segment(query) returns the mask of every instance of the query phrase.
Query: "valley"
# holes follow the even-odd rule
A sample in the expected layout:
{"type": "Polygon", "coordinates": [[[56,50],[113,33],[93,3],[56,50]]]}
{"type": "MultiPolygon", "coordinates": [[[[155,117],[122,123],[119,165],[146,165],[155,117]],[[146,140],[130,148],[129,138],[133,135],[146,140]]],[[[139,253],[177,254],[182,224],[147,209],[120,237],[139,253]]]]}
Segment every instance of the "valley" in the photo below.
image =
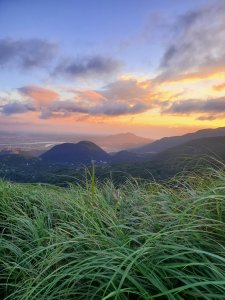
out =
{"type": "MultiPolygon", "coordinates": [[[[218,129],[201,131],[187,135],[178,137],[164,138],[148,145],[144,146],[156,150],[151,152],[143,152],[143,147],[130,149],[108,153],[95,143],[88,141],[83,141],[76,143],[61,143],[44,152],[33,155],[29,152],[23,151],[17,153],[4,151],[0,152],[0,177],[10,180],[21,182],[38,182],[49,183],[59,185],[67,185],[70,183],[78,183],[83,180],[93,163],[95,167],[96,178],[101,182],[111,179],[117,184],[121,184],[129,178],[135,178],[145,180],[166,180],[180,174],[187,172],[195,172],[199,173],[203,172],[204,168],[210,167],[223,168],[223,163],[225,163],[225,131],[223,127],[218,129]],[[160,145],[164,144],[164,148],[160,145]]],[[[33,148],[34,153],[39,149],[33,148]]]]}

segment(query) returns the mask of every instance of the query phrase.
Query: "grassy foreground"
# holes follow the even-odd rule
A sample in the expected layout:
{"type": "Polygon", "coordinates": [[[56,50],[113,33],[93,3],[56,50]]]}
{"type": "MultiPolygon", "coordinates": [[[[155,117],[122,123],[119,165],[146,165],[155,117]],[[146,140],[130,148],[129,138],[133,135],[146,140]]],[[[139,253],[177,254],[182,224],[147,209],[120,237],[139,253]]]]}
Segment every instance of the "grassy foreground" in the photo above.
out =
{"type": "Polygon", "coordinates": [[[225,174],[218,172],[199,179],[193,175],[167,184],[147,183],[140,185],[134,181],[127,182],[118,192],[110,182],[98,187],[93,182],[85,188],[75,186],[65,189],[51,186],[22,184],[0,182],[0,299],[20,300],[117,299],[224,299],[225,291],[225,174]]]}

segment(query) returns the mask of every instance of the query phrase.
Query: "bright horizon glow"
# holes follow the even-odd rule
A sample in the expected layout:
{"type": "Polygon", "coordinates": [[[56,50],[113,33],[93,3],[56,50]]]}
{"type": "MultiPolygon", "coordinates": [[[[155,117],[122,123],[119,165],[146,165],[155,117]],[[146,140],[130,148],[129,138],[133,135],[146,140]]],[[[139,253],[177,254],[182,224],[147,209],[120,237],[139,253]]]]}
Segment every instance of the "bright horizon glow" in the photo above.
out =
{"type": "Polygon", "coordinates": [[[132,132],[138,135],[155,139],[165,136],[179,135],[205,128],[225,127],[225,26],[224,22],[225,8],[224,1],[205,0],[191,1],[140,0],[78,1],[64,1],[42,0],[32,3],[28,0],[14,1],[2,0],[0,4],[0,79],[0,130],[12,132],[42,132],[96,134],[113,134],[123,132],[132,132]]]}

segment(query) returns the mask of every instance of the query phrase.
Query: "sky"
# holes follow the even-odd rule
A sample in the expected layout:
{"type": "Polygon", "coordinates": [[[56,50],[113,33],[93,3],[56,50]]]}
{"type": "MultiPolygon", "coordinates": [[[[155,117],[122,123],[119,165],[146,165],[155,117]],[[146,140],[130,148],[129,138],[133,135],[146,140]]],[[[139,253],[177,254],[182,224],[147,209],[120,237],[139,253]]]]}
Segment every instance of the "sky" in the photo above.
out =
{"type": "Polygon", "coordinates": [[[225,127],[225,0],[205,0],[67,0],[0,0],[0,131],[19,132],[89,133],[97,134],[129,132],[156,139],[165,136],[177,135],[205,128],[225,127]]]}

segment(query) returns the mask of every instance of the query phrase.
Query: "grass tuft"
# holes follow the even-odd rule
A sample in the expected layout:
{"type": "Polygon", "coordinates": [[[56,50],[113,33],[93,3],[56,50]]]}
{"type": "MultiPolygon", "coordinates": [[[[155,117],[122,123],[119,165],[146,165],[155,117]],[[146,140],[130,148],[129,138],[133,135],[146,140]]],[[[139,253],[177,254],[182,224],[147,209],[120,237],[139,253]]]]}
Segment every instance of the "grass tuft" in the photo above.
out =
{"type": "Polygon", "coordinates": [[[93,166],[90,183],[84,187],[72,185],[66,189],[48,185],[18,184],[0,181],[0,298],[10,300],[24,300],[119,299],[160,299],[178,300],[185,299],[224,299],[225,289],[225,175],[222,171],[209,172],[208,176],[198,177],[193,174],[186,177],[175,178],[164,184],[153,182],[140,183],[132,178],[118,189],[110,181],[102,185],[96,183],[93,166]]]}

